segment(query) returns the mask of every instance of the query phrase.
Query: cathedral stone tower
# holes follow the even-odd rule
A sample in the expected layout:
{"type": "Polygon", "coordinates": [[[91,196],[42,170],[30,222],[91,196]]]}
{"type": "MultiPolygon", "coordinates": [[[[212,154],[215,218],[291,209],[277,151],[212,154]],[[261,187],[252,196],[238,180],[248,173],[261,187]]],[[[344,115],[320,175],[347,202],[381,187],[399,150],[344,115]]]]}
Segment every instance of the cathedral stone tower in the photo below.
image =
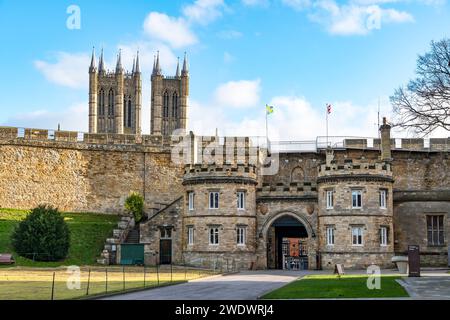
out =
{"type": "Polygon", "coordinates": [[[121,53],[118,56],[115,72],[106,71],[104,65],[103,50],[100,56],[98,70],[95,63],[95,53],[93,50],[89,72],[89,133],[141,134],[141,123],[142,89],[139,56],[139,51],[133,63],[133,68],[131,73],[125,72],[122,66],[121,53]]]}
{"type": "Polygon", "coordinates": [[[167,136],[171,135],[174,130],[179,129],[186,129],[187,125],[187,115],[189,88],[189,75],[187,59],[185,54],[182,70],[180,74],[180,66],[178,61],[176,73],[173,77],[167,76],[163,76],[161,71],[159,53],[155,58],[151,80],[152,84],[151,99],[151,134],[167,136]]]}

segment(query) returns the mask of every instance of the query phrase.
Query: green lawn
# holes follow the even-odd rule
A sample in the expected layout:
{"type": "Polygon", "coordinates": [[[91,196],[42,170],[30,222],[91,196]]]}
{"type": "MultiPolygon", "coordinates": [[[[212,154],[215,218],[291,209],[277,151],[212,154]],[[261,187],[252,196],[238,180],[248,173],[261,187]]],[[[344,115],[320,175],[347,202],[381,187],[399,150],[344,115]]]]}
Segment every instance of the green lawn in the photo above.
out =
{"type": "Polygon", "coordinates": [[[368,290],[367,285],[368,276],[364,275],[345,275],[340,278],[336,275],[310,275],[293,282],[281,288],[271,292],[262,297],[264,299],[299,299],[342,298],[376,298],[399,297],[407,297],[409,296],[402,286],[394,280],[401,278],[397,276],[381,276],[381,289],[368,290]]]}
{"type": "Polygon", "coordinates": [[[62,213],[68,225],[71,233],[71,244],[68,256],[64,261],[54,262],[37,262],[18,256],[14,251],[11,245],[10,238],[11,234],[18,223],[26,217],[28,211],[9,209],[0,209],[0,253],[12,253],[16,261],[16,266],[45,267],[54,267],[68,265],[91,265],[96,264],[96,259],[100,254],[105,242],[106,238],[112,236],[112,231],[117,225],[119,218],[118,216],[107,215],[88,213],[62,213]]]}
{"type": "Polygon", "coordinates": [[[54,300],[86,298],[88,296],[135,289],[148,288],[177,283],[216,274],[211,270],[164,266],[158,267],[140,267],[128,266],[124,268],[116,266],[101,267],[80,267],[80,288],[69,288],[67,284],[73,284],[74,277],[64,267],[54,268],[33,268],[27,267],[5,268],[0,269],[0,300],[50,300],[52,296],[52,287],[54,300]],[[53,288],[53,275],[55,273],[55,283],[53,288]]]}

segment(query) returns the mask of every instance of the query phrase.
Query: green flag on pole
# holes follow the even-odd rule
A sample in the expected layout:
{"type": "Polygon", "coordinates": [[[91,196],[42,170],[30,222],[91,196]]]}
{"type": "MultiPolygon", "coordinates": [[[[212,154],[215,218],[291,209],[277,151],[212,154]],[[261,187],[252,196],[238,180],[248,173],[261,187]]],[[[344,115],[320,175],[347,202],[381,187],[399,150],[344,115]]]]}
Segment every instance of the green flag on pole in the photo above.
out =
{"type": "Polygon", "coordinates": [[[266,104],[266,111],[268,115],[272,114],[274,111],[274,107],[272,106],[270,106],[266,104]]]}

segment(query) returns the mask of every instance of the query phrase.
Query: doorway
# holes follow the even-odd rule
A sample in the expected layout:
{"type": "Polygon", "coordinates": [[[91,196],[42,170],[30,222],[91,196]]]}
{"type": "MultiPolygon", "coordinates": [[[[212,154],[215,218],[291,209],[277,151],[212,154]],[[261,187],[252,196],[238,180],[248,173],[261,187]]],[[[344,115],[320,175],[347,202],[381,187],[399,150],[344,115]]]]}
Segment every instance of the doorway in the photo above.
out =
{"type": "Polygon", "coordinates": [[[275,220],[269,228],[267,236],[267,265],[269,269],[302,270],[308,269],[308,234],[305,227],[300,221],[293,217],[288,215],[285,215],[275,220]]]}

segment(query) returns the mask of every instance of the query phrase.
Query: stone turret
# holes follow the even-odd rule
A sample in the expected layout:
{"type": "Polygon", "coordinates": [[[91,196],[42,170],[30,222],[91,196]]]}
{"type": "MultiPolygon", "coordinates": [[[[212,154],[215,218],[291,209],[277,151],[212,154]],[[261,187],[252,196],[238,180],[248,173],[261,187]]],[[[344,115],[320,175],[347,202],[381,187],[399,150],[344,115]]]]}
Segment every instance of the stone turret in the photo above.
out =
{"type": "MultiPolygon", "coordinates": [[[[207,163],[203,161],[197,164],[186,164],[183,182],[185,189],[185,205],[183,217],[183,228],[185,232],[182,245],[186,262],[190,264],[208,267],[215,267],[228,266],[228,269],[248,269],[255,262],[256,256],[256,200],[257,166],[241,159],[232,159],[222,155],[207,163]]],[[[209,147],[199,141],[198,146],[205,153],[209,147]]],[[[214,146],[214,150],[228,150],[222,144],[221,148],[214,146]]],[[[243,154],[250,154],[251,150],[246,150],[243,154]]]]}
{"type": "Polygon", "coordinates": [[[321,267],[328,269],[333,268],[336,263],[340,263],[349,268],[364,268],[374,263],[382,267],[390,267],[394,249],[393,232],[393,177],[390,163],[383,161],[346,159],[343,161],[329,160],[320,166],[317,179],[318,189],[319,248],[321,253],[321,267]]]}
{"type": "Polygon", "coordinates": [[[132,73],[125,72],[122,63],[122,56],[120,51],[118,55],[114,71],[106,71],[102,49],[97,70],[95,64],[95,52],[92,53],[91,64],[89,68],[89,133],[138,134],[141,132],[142,89],[140,67],[138,54],[132,68],[132,73]]]}
{"type": "Polygon", "coordinates": [[[171,136],[175,130],[186,130],[187,126],[187,122],[189,87],[189,75],[186,56],[183,64],[183,68],[180,73],[179,63],[174,76],[163,76],[160,64],[160,56],[158,52],[154,60],[152,75],[151,79],[152,83],[151,100],[151,134],[156,135],[171,136]]]}

